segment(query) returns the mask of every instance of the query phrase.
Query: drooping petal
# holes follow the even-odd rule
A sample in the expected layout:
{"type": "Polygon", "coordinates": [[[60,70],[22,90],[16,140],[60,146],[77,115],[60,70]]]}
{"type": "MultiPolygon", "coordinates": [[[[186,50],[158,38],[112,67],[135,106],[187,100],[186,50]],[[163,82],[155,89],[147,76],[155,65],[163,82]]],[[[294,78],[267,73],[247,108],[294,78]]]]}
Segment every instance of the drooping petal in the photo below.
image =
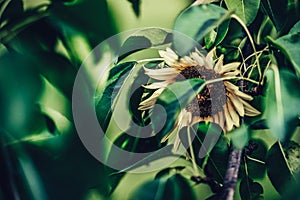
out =
{"type": "Polygon", "coordinates": [[[253,107],[247,102],[241,99],[242,102],[244,106],[245,110],[245,115],[248,116],[256,116],[262,113],[253,107]]]}
{"type": "Polygon", "coordinates": [[[179,71],[173,68],[169,68],[153,69],[149,69],[145,67],[144,66],[145,74],[154,79],[159,80],[169,80],[175,78],[179,73],[179,71]]]}
{"type": "Polygon", "coordinates": [[[224,114],[221,110],[218,114],[219,118],[218,116],[219,122],[219,124],[222,129],[224,129],[224,127],[225,119],[224,114]]]}
{"type": "Polygon", "coordinates": [[[147,89],[157,89],[164,88],[171,84],[173,81],[163,81],[159,82],[155,82],[148,85],[144,85],[143,87],[147,89]]]}
{"type": "Polygon", "coordinates": [[[228,81],[224,81],[224,85],[226,86],[226,89],[232,93],[233,93],[237,96],[249,101],[253,100],[253,97],[239,90],[239,87],[235,85],[228,81]]]}
{"type": "Polygon", "coordinates": [[[236,95],[232,93],[228,93],[228,95],[227,95],[232,103],[235,109],[242,118],[244,115],[244,108],[243,104],[240,100],[236,95]]]}
{"type": "Polygon", "coordinates": [[[235,77],[240,74],[240,71],[238,70],[233,71],[227,72],[222,75],[225,77],[235,77]]]}
{"type": "Polygon", "coordinates": [[[246,100],[250,101],[253,100],[253,97],[239,90],[235,90],[237,91],[234,91],[234,94],[239,97],[246,100]]]}
{"type": "Polygon", "coordinates": [[[156,90],[150,97],[143,101],[139,104],[139,108],[137,109],[142,110],[147,110],[153,107],[154,106],[158,96],[163,92],[164,88],[163,88],[156,90]]]}
{"type": "Polygon", "coordinates": [[[228,111],[231,117],[232,121],[233,124],[237,127],[239,127],[240,123],[240,118],[235,109],[231,103],[230,99],[229,101],[228,99],[227,104],[228,111]]]}
{"type": "Polygon", "coordinates": [[[226,103],[223,107],[224,112],[225,124],[226,130],[229,131],[233,129],[233,124],[231,116],[227,107],[227,105],[226,103]]]}
{"type": "Polygon", "coordinates": [[[217,114],[213,115],[212,119],[213,117],[213,122],[217,124],[219,124],[219,116],[220,115],[217,114]]]}
{"type": "Polygon", "coordinates": [[[231,89],[232,91],[239,90],[239,87],[235,85],[228,81],[224,81],[224,85],[225,85],[227,89],[231,89]]]}

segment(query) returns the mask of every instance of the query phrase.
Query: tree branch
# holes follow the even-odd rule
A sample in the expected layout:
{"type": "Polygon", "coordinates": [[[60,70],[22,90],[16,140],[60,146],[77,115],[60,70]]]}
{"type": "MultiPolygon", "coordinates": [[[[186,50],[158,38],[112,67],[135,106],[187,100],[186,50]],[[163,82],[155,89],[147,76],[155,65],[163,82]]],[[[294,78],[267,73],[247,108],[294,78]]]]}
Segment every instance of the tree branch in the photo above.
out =
{"type": "Polygon", "coordinates": [[[233,200],[234,198],[234,194],[238,178],[238,172],[239,170],[242,153],[242,150],[232,149],[232,151],[230,153],[229,158],[228,165],[224,181],[224,185],[223,192],[221,196],[221,199],[228,200],[233,200]]]}

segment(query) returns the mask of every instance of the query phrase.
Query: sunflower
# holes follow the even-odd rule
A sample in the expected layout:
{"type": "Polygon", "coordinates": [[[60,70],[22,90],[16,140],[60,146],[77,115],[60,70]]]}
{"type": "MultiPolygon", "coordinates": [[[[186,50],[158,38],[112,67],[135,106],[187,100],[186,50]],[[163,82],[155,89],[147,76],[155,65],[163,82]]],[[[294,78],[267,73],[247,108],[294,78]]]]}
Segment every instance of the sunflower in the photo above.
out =
{"type": "Polygon", "coordinates": [[[217,124],[226,132],[233,130],[236,127],[240,127],[240,118],[246,116],[255,116],[260,114],[260,112],[251,106],[248,101],[252,101],[253,97],[241,91],[240,88],[228,80],[239,78],[240,74],[238,68],[240,65],[239,61],[223,65],[223,55],[219,57],[215,64],[213,60],[214,51],[209,52],[206,56],[197,49],[188,56],[179,57],[172,49],[168,48],[164,51],[162,50],[158,52],[164,61],[160,64],[158,68],[152,69],[144,67],[145,73],[154,80],[154,82],[143,87],[156,91],[151,96],[141,102],[139,109],[142,110],[147,110],[153,107],[158,97],[167,86],[175,82],[193,78],[200,78],[206,81],[211,81],[212,83],[206,85],[204,89],[199,93],[195,97],[181,112],[178,117],[177,126],[179,129],[184,126],[188,126],[201,121],[209,121],[217,124]],[[210,80],[222,79],[224,81],[212,81],[210,80]]]}

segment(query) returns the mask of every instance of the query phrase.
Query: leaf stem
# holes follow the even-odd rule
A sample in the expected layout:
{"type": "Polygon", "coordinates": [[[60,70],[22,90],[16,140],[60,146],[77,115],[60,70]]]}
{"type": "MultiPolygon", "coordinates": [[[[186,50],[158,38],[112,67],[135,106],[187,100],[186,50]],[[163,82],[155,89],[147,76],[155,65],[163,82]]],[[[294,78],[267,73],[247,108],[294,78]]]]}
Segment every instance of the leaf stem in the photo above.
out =
{"type": "Polygon", "coordinates": [[[195,158],[194,150],[193,149],[190,130],[190,126],[188,126],[187,129],[187,134],[189,145],[189,146],[191,157],[192,162],[194,170],[194,176],[199,176],[199,174],[195,158]]]}
{"type": "MultiPolygon", "coordinates": [[[[237,15],[233,14],[230,16],[237,21],[242,27],[245,31],[247,35],[251,45],[254,51],[254,52],[257,52],[254,42],[254,41],[247,27],[244,23],[237,15]]],[[[256,60],[254,61],[258,64],[257,65],[259,76],[261,78],[259,78],[261,81],[262,75],[261,69],[259,61],[259,56],[255,53],[255,54],[256,60]]]]}

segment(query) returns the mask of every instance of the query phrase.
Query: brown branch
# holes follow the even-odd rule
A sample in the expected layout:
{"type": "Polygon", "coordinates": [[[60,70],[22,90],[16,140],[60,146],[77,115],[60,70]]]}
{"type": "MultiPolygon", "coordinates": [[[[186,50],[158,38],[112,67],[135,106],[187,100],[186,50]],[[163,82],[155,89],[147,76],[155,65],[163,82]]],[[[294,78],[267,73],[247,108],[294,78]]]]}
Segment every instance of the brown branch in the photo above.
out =
{"type": "Polygon", "coordinates": [[[226,173],[224,180],[223,192],[221,196],[221,199],[226,200],[233,200],[234,198],[234,194],[238,178],[238,172],[239,170],[242,153],[242,150],[232,149],[232,151],[230,152],[227,170],[226,173]]]}

